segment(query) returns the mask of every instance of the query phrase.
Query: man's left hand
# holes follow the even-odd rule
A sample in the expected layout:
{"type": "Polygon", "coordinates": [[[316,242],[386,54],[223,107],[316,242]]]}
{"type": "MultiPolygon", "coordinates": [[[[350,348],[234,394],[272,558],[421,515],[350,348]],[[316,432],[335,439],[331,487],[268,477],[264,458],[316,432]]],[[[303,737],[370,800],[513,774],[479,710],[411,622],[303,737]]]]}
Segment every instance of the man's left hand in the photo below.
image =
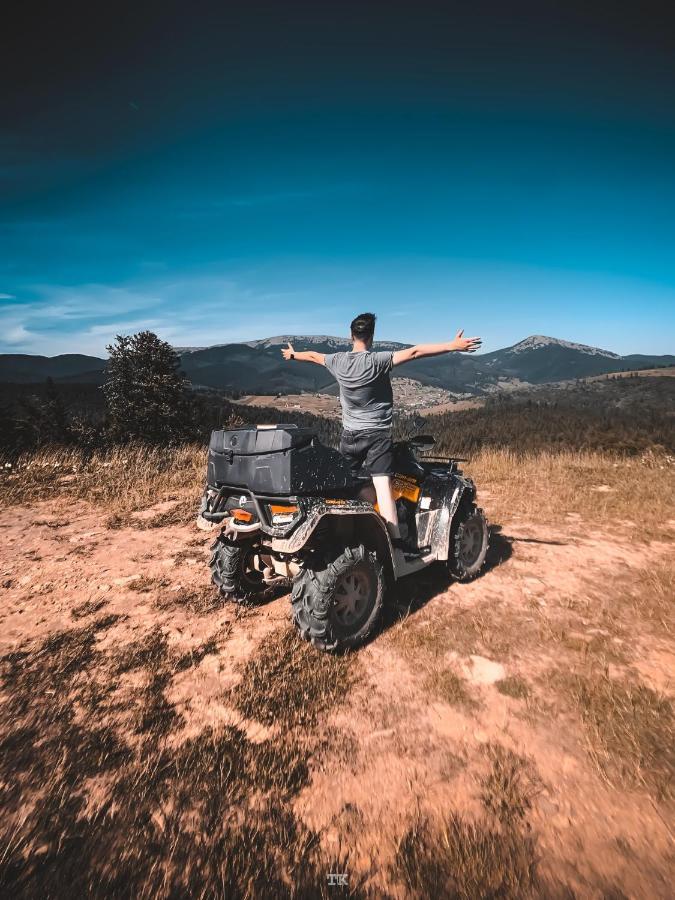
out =
{"type": "Polygon", "coordinates": [[[452,350],[459,352],[474,353],[481,347],[482,342],[480,337],[463,338],[463,330],[458,331],[454,339],[451,344],[452,350]]]}

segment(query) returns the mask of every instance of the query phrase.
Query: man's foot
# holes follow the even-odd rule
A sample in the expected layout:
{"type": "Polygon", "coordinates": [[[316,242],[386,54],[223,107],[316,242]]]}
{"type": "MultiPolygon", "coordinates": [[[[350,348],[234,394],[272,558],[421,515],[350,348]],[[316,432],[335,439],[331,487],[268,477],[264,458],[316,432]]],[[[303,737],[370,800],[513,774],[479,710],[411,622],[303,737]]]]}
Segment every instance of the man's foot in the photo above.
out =
{"type": "Polygon", "coordinates": [[[419,548],[407,539],[399,537],[397,538],[392,538],[391,541],[394,548],[399,550],[408,558],[421,556],[421,552],[419,548]]]}

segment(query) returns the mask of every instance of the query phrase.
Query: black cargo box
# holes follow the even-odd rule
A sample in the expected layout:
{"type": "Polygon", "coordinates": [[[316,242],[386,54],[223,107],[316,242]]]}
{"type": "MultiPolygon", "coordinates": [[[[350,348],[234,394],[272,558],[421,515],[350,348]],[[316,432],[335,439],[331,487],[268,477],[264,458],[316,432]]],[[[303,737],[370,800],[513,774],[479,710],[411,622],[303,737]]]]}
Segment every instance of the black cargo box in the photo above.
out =
{"type": "Polygon", "coordinates": [[[352,486],[352,478],[347,462],[339,452],[322,444],[313,430],[292,425],[280,425],[272,427],[247,426],[233,430],[212,431],[208,457],[208,484],[216,488],[224,484],[247,488],[255,493],[264,495],[303,494],[321,494],[332,489],[344,489],[352,486]]]}

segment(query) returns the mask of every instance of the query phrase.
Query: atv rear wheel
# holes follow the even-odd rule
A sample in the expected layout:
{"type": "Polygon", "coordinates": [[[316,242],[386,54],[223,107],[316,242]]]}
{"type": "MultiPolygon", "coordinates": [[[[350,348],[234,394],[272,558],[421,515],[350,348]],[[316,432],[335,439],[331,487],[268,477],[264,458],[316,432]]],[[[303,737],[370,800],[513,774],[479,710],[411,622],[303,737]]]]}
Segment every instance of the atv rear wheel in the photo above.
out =
{"type": "Polygon", "coordinates": [[[263,579],[262,573],[253,566],[253,557],[256,551],[255,546],[250,543],[229,541],[221,535],[211,547],[212,553],[209,565],[213,582],[218,588],[220,594],[240,603],[262,598],[270,588],[263,579]]]}
{"type": "Polygon", "coordinates": [[[460,581],[468,581],[476,577],[485,563],[489,540],[489,532],[487,520],[483,511],[472,502],[462,502],[456,516],[450,540],[448,564],[451,575],[460,581]]]}
{"type": "Polygon", "coordinates": [[[354,548],[347,548],[323,568],[304,568],[294,580],[291,600],[294,621],[302,637],[321,650],[334,651],[357,647],[367,639],[376,627],[382,610],[385,586],[383,569],[374,552],[368,551],[361,545],[354,548]]]}

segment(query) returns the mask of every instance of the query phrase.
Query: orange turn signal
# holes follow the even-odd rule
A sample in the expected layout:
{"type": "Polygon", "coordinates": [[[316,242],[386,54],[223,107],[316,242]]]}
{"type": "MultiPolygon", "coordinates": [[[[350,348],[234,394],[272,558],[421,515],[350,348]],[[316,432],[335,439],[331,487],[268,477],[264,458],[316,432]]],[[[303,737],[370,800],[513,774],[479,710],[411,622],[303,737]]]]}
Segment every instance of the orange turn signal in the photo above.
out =
{"type": "Polygon", "coordinates": [[[250,512],[240,508],[236,508],[231,511],[234,519],[238,521],[249,522],[253,519],[253,515],[250,512]]]}
{"type": "Polygon", "coordinates": [[[273,515],[282,514],[292,514],[298,511],[298,507],[293,505],[278,505],[270,504],[270,509],[273,515]]]}

